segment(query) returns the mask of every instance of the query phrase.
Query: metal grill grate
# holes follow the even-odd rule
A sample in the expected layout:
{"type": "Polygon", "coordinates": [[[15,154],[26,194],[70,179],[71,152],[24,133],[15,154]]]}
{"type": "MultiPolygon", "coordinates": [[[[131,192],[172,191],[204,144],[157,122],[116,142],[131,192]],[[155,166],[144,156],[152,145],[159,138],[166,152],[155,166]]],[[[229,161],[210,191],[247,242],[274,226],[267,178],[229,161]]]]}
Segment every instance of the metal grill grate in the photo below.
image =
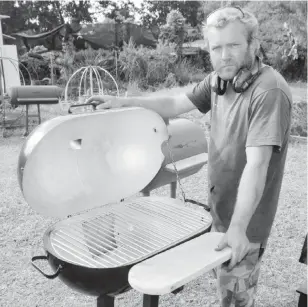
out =
{"type": "Polygon", "coordinates": [[[181,204],[179,205],[172,202],[154,201],[149,198],[142,198],[131,201],[122,203],[95,211],[95,215],[88,215],[87,218],[68,219],[66,224],[62,224],[59,228],[54,229],[50,235],[50,243],[56,253],[63,259],[72,263],[88,267],[97,268],[109,268],[127,265],[140,261],[187,239],[206,230],[211,225],[211,219],[207,211],[201,210],[195,210],[188,208],[181,204]]]}

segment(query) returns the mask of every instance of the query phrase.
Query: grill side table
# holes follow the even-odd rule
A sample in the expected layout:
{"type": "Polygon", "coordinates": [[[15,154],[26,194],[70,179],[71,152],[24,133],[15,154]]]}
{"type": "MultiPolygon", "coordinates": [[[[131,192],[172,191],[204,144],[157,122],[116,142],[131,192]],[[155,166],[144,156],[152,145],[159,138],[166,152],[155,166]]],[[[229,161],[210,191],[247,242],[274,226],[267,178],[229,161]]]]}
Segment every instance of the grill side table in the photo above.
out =
{"type": "Polygon", "coordinates": [[[174,292],[187,283],[202,275],[228,260],[231,259],[231,248],[227,248],[221,251],[215,251],[215,248],[224,234],[215,232],[211,232],[202,235],[146,260],[132,267],[129,273],[129,282],[132,287],[139,292],[143,293],[144,297],[143,307],[158,307],[158,296],[174,292]]]}

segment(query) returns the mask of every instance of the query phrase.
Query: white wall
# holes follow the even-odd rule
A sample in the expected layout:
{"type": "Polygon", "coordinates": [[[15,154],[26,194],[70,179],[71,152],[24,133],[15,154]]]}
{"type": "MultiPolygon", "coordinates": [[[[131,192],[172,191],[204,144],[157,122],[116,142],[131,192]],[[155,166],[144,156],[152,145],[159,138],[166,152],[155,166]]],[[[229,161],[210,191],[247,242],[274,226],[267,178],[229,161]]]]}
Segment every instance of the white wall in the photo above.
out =
{"type": "Polygon", "coordinates": [[[3,61],[4,75],[5,79],[5,83],[6,89],[5,87],[4,93],[7,93],[7,90],[12,86],[19,86],[21,85],[19,72],[18,66],[19,66],[18,62],[18,57],[16,45],[2,45],[4,46],[0,46],[0,56],[4,57],[3,61]],[[11,61],[5,58],[9,58],[12,59],[11,61]]]}

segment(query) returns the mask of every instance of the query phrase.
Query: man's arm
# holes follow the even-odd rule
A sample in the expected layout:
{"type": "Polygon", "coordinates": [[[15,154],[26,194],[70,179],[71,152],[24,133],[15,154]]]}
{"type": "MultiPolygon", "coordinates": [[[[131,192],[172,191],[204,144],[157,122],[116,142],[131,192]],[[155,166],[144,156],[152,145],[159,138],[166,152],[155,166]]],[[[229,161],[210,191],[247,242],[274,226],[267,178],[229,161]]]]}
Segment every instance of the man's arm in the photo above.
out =
{"type": "Polygon", "coordinates": [[[245,231],[261,199],[265,185],[268,167],[273,151],[279,152],[285,140],[284,139],[290,126],[291,114],[291,105],[288,97],[283,90],[276,88],[267,91],[256,97],[251,105],[251,112],[249,118],[249,127],[246,145],[246,153],[247,163],[244,169],[239,186],[235,208],[230,225],[230,227],[236,227],[245,231]]]}
{"type": "Polygon", "coordinates": [[[246,150],[247,163],[242,174],[238,190],[237,199],[234,211],[229,228],[235,227],[246,234],[247,227],[260,201],[264,190],[267,174],[268,167],[273,151],[273,146],[262,146],[258,147],[247,147],[246,150]]]}
{"type": "Polygon", "coordinates": [[[151,96],[129,97],[102,96],[93,96],[88,99],[87,103],[95,102],[101,106],[99,108],[107,109],[108,108],[131,107],[141,107],[152,110],[159,114],[163,119],[173,118],[181,114],[189,112],[196,108],[196,107],[191,101],[185,94],[182,94],[174,96],[151,96]]]}
{"type": "Polygon", "coordinates": [[[103,95],[99,96],[92,96],[85,102],[97,104],[99,109],[105,109],[125,107],[141,107],[153,110],[165,119],[173,118],[196,109],[203,113],[207,113],[211,108],[211,93],[210,80],[211,74],[209,74],[200,82],[195,85],[192,90],[189,90],[185,93],[169,96],[163,96],[160,94],[154,93],[148,96],[130,97],[119,97],[103,95]]]}
{"type": "Polygon", "coordinates": [[[237,199],[233,215],[228,229],[225,235],[215,250],[221,250],[228,246],[232,247],[232,256],[228,268],[231,269],[239,262],[243,259],[250,249],[250,243],[246,234],[247,227],[261,199],[264,190],[269,162],[273,151],[273,146],[262,146],[258,147],[247,147],[246,149],[247,163],[242,174],[238,190],[237,199]]]}

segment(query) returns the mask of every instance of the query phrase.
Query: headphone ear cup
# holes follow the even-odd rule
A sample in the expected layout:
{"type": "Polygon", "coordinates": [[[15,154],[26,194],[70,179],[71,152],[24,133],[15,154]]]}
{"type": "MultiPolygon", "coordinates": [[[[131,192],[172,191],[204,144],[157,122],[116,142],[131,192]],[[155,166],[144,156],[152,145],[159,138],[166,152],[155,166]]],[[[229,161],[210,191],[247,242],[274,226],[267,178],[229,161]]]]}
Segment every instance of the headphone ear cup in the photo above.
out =
{"type": "Polygon", "coordinates": [[[237,93],[241,93],[247,90],[248,88],[254,80],[253,76],[250,70],[246,69],[243,69],[238,72],[238,73],[234,78],[232,84],[233,90],[237,93]]]}
{"type": "Polygon", "coordinates": [[[223,80],[217,75],[217,77],[212,79],[214,80],[213,81],[211,85],[213,91],[217,94],[221,96],[222,94],[223,96],[226,91],[227,85],[227,81],[223,80]]]}

